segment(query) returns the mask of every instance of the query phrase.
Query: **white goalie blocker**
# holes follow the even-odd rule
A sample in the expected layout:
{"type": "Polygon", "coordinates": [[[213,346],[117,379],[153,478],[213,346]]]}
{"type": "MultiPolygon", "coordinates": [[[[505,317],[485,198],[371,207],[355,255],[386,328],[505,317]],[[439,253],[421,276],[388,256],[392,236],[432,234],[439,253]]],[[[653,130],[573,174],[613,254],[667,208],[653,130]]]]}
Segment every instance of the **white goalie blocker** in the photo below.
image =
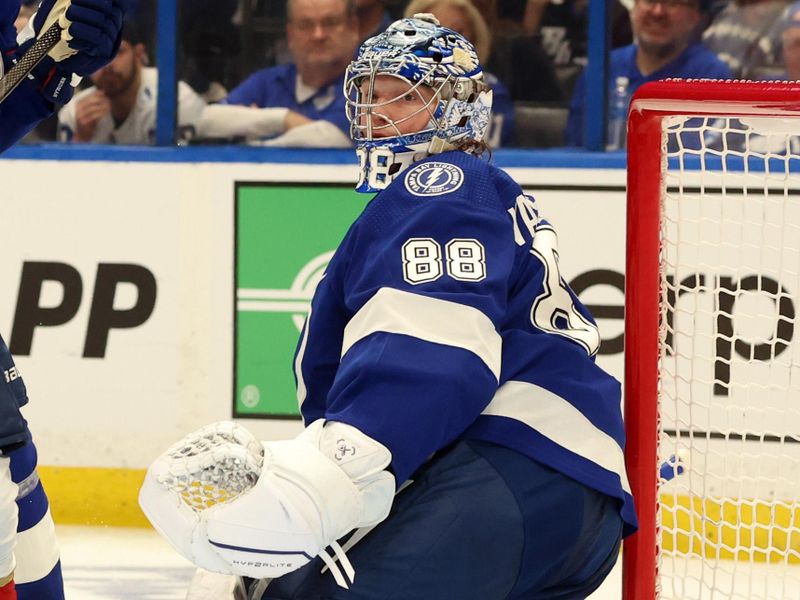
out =
{"type": "Polygon", "coordinates": [[[197,566],[214,572],[260,579],[278,577],[295,570],[320,555],[342,588],[349,585],[325,549],[331,545],[351,583],[355,573],[335,540],[357,528],[372,526],[387,518],[395,491],[395,479],[386,469],[392,458],[388,449],[348,424],[317,420],[292,441],[260,442],[246,429],[232,422],[213,423],[185,437],[162,454],[149,468],[138,499],[147,518],[180,554],[197,566]]]}

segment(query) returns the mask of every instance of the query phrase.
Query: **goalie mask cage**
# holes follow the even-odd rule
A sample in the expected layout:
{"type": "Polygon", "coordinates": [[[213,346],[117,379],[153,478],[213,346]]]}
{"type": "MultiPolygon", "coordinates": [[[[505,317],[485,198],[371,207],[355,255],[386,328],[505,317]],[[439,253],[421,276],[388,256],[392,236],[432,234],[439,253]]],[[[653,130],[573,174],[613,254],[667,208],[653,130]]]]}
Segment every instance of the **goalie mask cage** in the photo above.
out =
{"type": "Polygon", "coordinates": [[[800,335],[796,318],[800,278],[800,83],[688,81],[647,83],[633,97],[629,116],[625,344],[625,408],[627,435],[626,459],[641,530],[625,541],[623,556],[623,600],[678,599],[800,599],[800,335]]]}

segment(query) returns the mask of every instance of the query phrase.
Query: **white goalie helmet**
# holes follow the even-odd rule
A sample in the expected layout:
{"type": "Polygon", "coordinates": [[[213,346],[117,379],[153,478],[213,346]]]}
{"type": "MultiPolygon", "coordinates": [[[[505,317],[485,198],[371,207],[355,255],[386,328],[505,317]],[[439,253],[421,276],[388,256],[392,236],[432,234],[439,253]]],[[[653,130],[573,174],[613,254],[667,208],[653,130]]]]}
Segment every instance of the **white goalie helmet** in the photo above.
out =
{"type": "Polygon", "coordinates": [[[441,26],[432,14],[417,14],[412,18],[396,21],[382,33],[367,40],[361,47],[356,58],[347,68],[344,85],[347,115],[360,164],[360,177],[356,189],[360,192],[375,192],[387,187],[400,172],[414,162],[430,155],[461,147],[469,150],[469,142],[482,142],[489,126],[492,98],[492,93],[484,81],[483,72],[474,46],[459,33],[441,26]],[[395,98],[373,100],[375,77],[386,75],[397,78],[412,86],[395,98]],[[410,93],[416,93],[424,105],[413,113],[395,121],[380,110],[410,93]],[[424,111],[428,116],[427,125],[415,132],[401,132],[400,124],[424,111]],[[434,93],[428,98],[420,91],[427,86],[434,93]]]}

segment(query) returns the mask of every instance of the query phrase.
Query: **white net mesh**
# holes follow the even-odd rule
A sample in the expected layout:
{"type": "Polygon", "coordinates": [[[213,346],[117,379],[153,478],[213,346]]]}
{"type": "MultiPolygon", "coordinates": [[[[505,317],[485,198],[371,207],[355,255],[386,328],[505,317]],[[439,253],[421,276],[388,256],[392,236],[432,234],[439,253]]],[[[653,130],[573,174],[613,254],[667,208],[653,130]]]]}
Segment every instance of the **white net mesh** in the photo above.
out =
{"type": "Polygon", "coordinates": [[[668,162],[662,221],[662,319],[660,375],[660,535],[659,576],[660,597],[680,599],[800,599],[800,345],[797,339],[796,302],[800,281],[800,119],[670,117],[663,122],[668,162]],[[682,475],[665,461],[680,454],[689,458],[682,475]]]}
{"type": "Polygon", "coordinates": [[[204,510],[216,504],[230,501],[254,486],[262,470],[264,455],[263,447],[248,430],[232,422],[219,422],[207,426],[187,436],[167,450],[164,457],[163,467],[157,475],[157,481],[179,495],[185,503],[195,510],[204,510]]]}

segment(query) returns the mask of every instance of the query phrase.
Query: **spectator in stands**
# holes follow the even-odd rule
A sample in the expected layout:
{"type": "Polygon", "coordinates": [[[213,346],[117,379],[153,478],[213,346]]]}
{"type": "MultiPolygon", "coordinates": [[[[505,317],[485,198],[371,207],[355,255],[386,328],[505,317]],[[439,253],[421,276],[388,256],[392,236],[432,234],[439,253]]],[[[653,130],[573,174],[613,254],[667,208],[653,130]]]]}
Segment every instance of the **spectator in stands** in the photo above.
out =
{"type": "MultiPolygon", "coordinates": [[[[481,62],[485,63],[491,51],[492,38],[486,22],[470,0],[412,0],[405,10],[404,17],[410,17],[417,13],[431,13],[437,18],[442,26],[447,27],[463,35],[474,44],[481,62]]],[[[508,90],[498,78],[489,72],[484,71],[484,79],[493,91],[492,119],[486,141],[493,148],[510,144],[514,128],[514,106],[508,90]]]]}
{"type": "MultiPolygon", "coordinates": [[[[524,4],[524,13],[521,9],[518,17],[528,35],[541,35],[543,48],[552,59],[557,69],[566,69],[570,67],[585,66],[587,61],[588,25],[588,0],[519,0],[519,4],[524,4]]],[[[633,40],[628,8],[618,0],[609,0],[611,28],[611,47],[615,48],[630,44],[633,40]]],[[[623,0],[631,4],[633,0],[623,0]]]]}
{"type": "Polygon", "coordinates": [[[496,31],[497,21],[497,0],[472,0],[472,2],[481,14],[492,32],[496,31]]]}
{"type": "Polygon", "coordinates": [[[491,72],[508,88],[512,100],[540,103],[562,102],[565,98],[553,67],[553,63],[542,47],[540,36],[527,34],[522,27],[521,18],[512,18],[515,3],[505,0],[501,3],[491,0],[471,0],[471,4],[475,7],[492,33],[491,52],[483,59],[485,71],[491,72]]]}
{"type": "MultiPolygon", "coordinates": [[[[696,41],[696,33],[704,11],[708,9],[708,0],[635,0],[631,13],[631,21],[636,43],[612,51],[610,56],[609,79],[612,86],[621,77],[627,78],[629,95],[646,82],[672,77],[729,79],[731,75],[729,68],[702,44],[696,41]]],[[[570,107],[570,112],[565,137],[567,145],[576,146],[583,144],[584,116],[586,96],[585,71],[577,82],[570,107]]]]}
{"type": "MultiPolygon", "coordinates": [[[[708,150],[734,152],[753,156],[800,154],[800,139],[790,120],[776,119],[771,127],[763,127],[758,117],[742,118],[716,118],[703,132],[703,148],[708,150]]],[[[761,79],[772,80],[800,80],[800,0],[787,7],[775,25],[775,30],[781,32],[779,39],[784,70],[768,73],[761,79]]]]}
{"type": "Polygon", "coordinates": [[[715,16],[703,34],[703,43],[728,65],[735,78],[750,79],[759,79],[779,71],[781,59],[780,53],[782,28],[780,16],[787,6],[786,0],[732,0],[715,16]]]}
{"type": "Polygon", "coordinates": [[[252,143],[280,146],[350,147],[349,124],[345,114],[345,104],[342,92],[345,67],[352,58],[358,42],[358,29],[353,0],[288,0],[286,30],[288,46],[294,62],[257,71],[231,92],[223,103],[209,106],[204,113],[200,129],[200,137],[215,139],[244,139],[252,143]]]}
{"type": "MultiPolygon", "coordinates": [[[[235,17],[240,9],[240,0],[178,0],[178,71],[181,77],[208,102],[218,101],[226,96],[228,87],[240,80],[241,74],[238,70],[241,64],[241,23],[235,17]]],[[[128,21],[136,25],[146,49],[152,52],[156,47],[158,0],[134,0],[128,21]]]]}
{"type": "Polygon", "coordinates": [[[133,24],[136,28],[139,34],[141,43],[143,43],[146,49],[151,53],[156,47],[157,25],[157,6],[158,0],[134,0],[133,5],[126,19],[126,24],[133,24]]]}
{"type": "Polygon", "coordinates": [[[358,37],[360,42],[383,31],[391,24],[393,20],[386,8],[383,0],[354,0],[356,15],[358,22],[358,37]]]}
{"type": "Polygon", "coordinates": [[[794,81],[800,81],[800,1],[797,1],[788,7],[781,21],[783,30],[782,37],[782,51],[783,61],[785,68],[785,73],[778,78],[794,81]]]}
{"type": "Polygon", "coordinates": [[[188,84],[210,102],[222,100],[227,94],[226,86],[233,82],[232,72],[238,63],[241,36],[240,27],[234,24],[233,19],[239,4],[239,0],[182,0],[180,4],[180,45],[181,55],[180,72],[188,84]]]}
{"type": "MultiPolygon", "coordinates": [[[[800,153],[800,136],[789,132],[796,131],[790,124],[784,130],[777,121],[778,126],[774,131],[766,130],[753,131],[751,119],[730,119],[726,126],[716,137],[706,141],[707,146],[720,149],[724,147],[742,152],[782,155],[789,153],[793,155],[800,153]]],[[[780,43],[782,62],[785,70],[770,74],[769,79],[800,81],[800,1],[796,1],[786,8],[774,28],[781,32],[780,43]]]]}
{"type": "MultiPolygon", "coordinates": [[[[727,139],[728,147],[734,146],[738,138],[739,145],[737,149],[766,154],[784,155],[789,154],[796,157],[800,152],[800,135],[796,135],[796,128],[788,125],[788,129],[762,133],[758,135],[750,131],[748,135],[749,123],[739,123],[744,133],[740,136],[728,133],[727,139]]],[[[796,1],[786,8],[776,27],[782,32],[780,43],[782,60],[785,70],[778,74],[774,74],[774,78],[779,80],[800,81],[800,1],[796,1]]],[[[736,126],[737,122],[733,120],[732,127],[736,126]]]]}
{"type": "Polygon", "coordinates": [[[15,28],[18,33],[22,31],[22,30],[36,10],[39,2],[35,0],[27,0],[22,3],[19,14],[14,24],[15,28]]]}
{"type": "Polygon", "coordinates": [[[522,25],[528,34],[541,36],[544,49],[557,65],[564,66],[578,63],[585,66],[586,62],[587,28],[587,10],[588,2],[584,0],[569,0],[553,3],[548,0],[530,0],[525,4],[522,25]]]}
{"type": "MultiPolygon", "coordinates": [[[[137,27],[131,23],[126,23],[123,31],[122,40],[118,54],[114,60],[91,76],[93,86],[76,94],[72,101],[59,111],[58,138],[64,142],[119,144],[153,144],[155,136],[158,69],[144,66],[148,63],[147,54],[137,27]]],[[[195,129],[206,104],[186,83],[178,82],[178,139],[185,142],[194,137],[195,129]]]]}

